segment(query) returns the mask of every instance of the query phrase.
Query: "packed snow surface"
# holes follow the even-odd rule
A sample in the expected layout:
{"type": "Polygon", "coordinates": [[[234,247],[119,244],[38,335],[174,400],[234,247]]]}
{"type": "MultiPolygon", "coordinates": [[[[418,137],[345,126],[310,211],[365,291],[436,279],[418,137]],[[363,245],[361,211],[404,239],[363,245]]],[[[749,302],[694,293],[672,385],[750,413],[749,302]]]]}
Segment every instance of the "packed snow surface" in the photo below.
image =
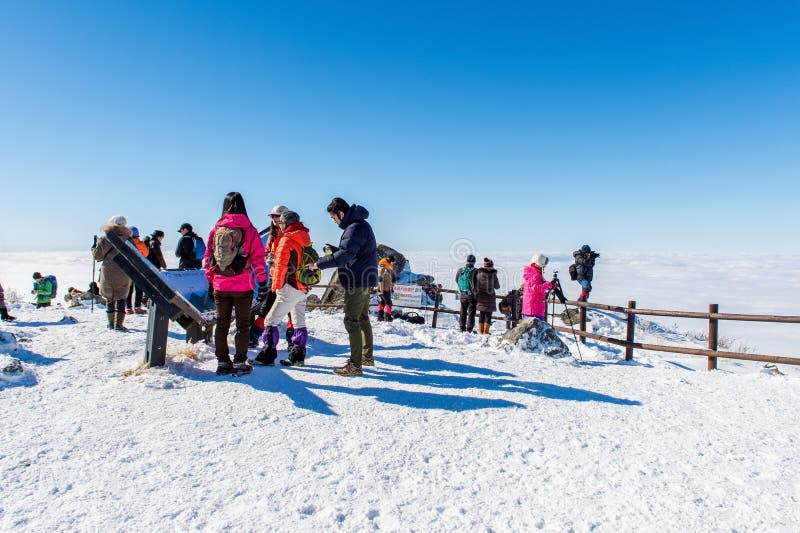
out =
{"type": "MultiPolygon", "coordinates": [[[[632,362],[624,362],[620,348],[590,341],[579,352],[570,335],[562,335],[574,357],[553,359],[496,343],[505,327],[496,322],[491,340],[457,332],[449,315],[438,329],[401,322],[375,323],[376,365],[357,378],[338,378],[330,370],[345,363],[348,347],[340,313],[311,312],[309,354],[306,368],[257,367],[252,374],[238,378],[216,376],[213,347],[185,344],[180,326],[171,325],[167,367],[141,370],[147,316],[128,316],[128,334],[106,330],[104,308],[38,309],[21,300],[10,307],[18,321],[0,324],[0,369],[14,359],[23,361],[24,375],[0,376],[0,470],[3,482],[0,503],[0,530],[63,530],[116,531],[171,530],[378,531],[796,531],[800,526],[800,432],[796,421],[800,403],[800,371],[790,364],[767,370],[761,363],[721,360],[719,371],[706,372],[704,358],[636,351],[632,362]]],[[[0,261],[0,282],[28,302],[30,271],[57,274],[60,290],[88,284],[92,265],[79,255],[7,254],[0,261]]],[[[674,327],[641,320],[635,333],[641,341],[703,347],[702,342],[674,327]]],[[[590,316],[594,331],[617,335],[625,329],[622,316],[594,311],[590,316]]],[[[727,294],[730,311],[758,312],[746,288],[740,301],[727,294]]],[[[778,345],[796,348],[799,326],[782,324],[778,345]]],[[[605,302],[618,304],[637,296],[630,284],[612,294],[607,284],[605,302]]],[[[657,294],[656,280],[649,281],[647,298],[657,294]]],[[[773,313],[783,312],[786,301],[778,297],[773,313]]],[[[668,294],[674,309],[690,309],[668,294]]]]}

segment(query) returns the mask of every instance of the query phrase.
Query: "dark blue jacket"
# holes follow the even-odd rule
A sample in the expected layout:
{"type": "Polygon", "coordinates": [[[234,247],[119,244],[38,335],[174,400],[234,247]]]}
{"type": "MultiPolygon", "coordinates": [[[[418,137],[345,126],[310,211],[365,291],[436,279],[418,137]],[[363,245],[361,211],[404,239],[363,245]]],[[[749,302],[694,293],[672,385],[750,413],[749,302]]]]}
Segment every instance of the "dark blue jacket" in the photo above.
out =
{"type": "Polygon", "coordinates": [[[317,264],[320,269],[324,269],[336,267],[339,281],[343,288],[362,287],[372,287],[378,285],[378,256],[375,236],[370,225],[366,220],[370,214],[364,207],[353,204],[348,210],[339,226],[344,231],[341,237],[339,247],[333,254],[320,257],[317,264]]]}

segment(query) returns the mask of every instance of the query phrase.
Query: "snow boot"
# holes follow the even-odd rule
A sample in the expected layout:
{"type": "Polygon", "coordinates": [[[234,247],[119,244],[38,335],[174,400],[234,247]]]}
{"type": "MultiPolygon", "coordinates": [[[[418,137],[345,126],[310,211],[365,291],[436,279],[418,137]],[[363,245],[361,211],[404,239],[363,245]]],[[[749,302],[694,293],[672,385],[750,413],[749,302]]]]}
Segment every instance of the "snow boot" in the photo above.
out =
{"type": "Polygon", "coordinates": [[[4,321],[14,321],[15,319],[16,318],[8,314],[7,309],[8,308],[2,307],[4,308],[0,308],[0,318],[4,321]]]}
{"type": "Polygon", "coordinates": [[[273,347],[264,347],[252,362],[254,365],[263,366],[274,366],[277,355],[277,350],[273,347]]]}
{"type": "Polygon", "coordinates": [[[218,361],[218,366],[216,370],[216,374],[218,375],[233,374],[233,363],[229,360],[227,361],[221,360],[218,361]]]}
{"type": "Polygon", "coordinates": [[[123,326],[126,314],[121,312],[118,312],[115,314],[114,329],[118,331],[129,331],[124,325],[123,326]]]}
{"type": "Polygon", "coordinates": [[[348,361],[348,363],[340,368],[334,369],[334,373],[340,376],[347,377],[359,376],[363,375],[361,367],[355,366],[352,362],[348,361]]]}
{"type": "Polygon", "coordinates": [[[385,319],[385,315],[383,309],[379,310],[377,314],[377,318],[378,322],[383,322],[385,319]]]}
{"type": "Polygon", "coordinates": [[[232,365],[232,374],[237,375],[243,375],[251,373],[253,371],[253,367],[245,361],[240,362],[234,362],[232,365]]]}
{"type": "Polygon", "coordinates": [[[108,312],[107,315],[108,322],[107,327],[107,329],[113,330],[115,327],[115,313],[113,312],[108,312]]]}
{"type": "Polygon", "coordinates": [[[280,364],[284,366],[295,366],[300,367],[304,366],[304,362],[306,354],[306,348],[299,346],[292,346],[289,351],[288,358],[280,361],[280,364]]]}

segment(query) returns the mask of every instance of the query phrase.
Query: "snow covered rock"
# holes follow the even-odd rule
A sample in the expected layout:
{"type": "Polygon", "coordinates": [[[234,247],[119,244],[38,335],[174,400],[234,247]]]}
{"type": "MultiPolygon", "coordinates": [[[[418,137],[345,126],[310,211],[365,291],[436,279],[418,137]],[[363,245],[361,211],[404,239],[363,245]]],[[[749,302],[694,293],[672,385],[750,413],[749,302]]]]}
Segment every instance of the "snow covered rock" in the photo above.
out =
{"type": "Polygon", "coordinates": [[[579,324],[580,314],[579,309],[575,308],[566,308],[559,316],[561,320],[566,326],[575,325],[579,324]]]}
{"type": "Polygon", "coordinates": [[[2,373],[7,376],[10,375],[20,374],[24,371],[23,366],[20,360],[15,358],[9,358],[8,362],[4,361],[4,365],[2,368],[2,373]]]}
{"type": "Polygon", "coordinates": [[[11,333],[3,331],[0,331],[0,353],[5,354],[10,354],[17,351],[20,348],[15,335],[11,333]]]}
{"type": "Polygon", "coordinates": [[[555,330],[547,323],[535,318],[523,319],[517,326],[506,333],[502,338],[502,343],[520,347],[524,351],[536,353],[541,353],[550,357],[557,358],[567,357],[571,355],[567,347],[560,338],[555,330]]]}

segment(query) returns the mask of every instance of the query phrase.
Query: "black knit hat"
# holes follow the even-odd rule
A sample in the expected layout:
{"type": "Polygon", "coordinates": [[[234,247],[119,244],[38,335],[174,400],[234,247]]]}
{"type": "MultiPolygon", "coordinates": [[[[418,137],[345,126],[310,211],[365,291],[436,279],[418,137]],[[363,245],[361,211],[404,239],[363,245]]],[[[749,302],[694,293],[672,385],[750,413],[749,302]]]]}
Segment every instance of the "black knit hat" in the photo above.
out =
{"type": "Polygon", "coordinates": [[[282,213],[280,217],[280,222],[288,226],[296,223],[300,221],[300,217],[298,213],[288,210],[282,213]]]}
{"type": "Polygon", "coordinates": [[[466,263],[469,264],[474,265],[476,262],[476,258],[474,255],[470,254],[469,254],[466,259],[466,263]]]}

